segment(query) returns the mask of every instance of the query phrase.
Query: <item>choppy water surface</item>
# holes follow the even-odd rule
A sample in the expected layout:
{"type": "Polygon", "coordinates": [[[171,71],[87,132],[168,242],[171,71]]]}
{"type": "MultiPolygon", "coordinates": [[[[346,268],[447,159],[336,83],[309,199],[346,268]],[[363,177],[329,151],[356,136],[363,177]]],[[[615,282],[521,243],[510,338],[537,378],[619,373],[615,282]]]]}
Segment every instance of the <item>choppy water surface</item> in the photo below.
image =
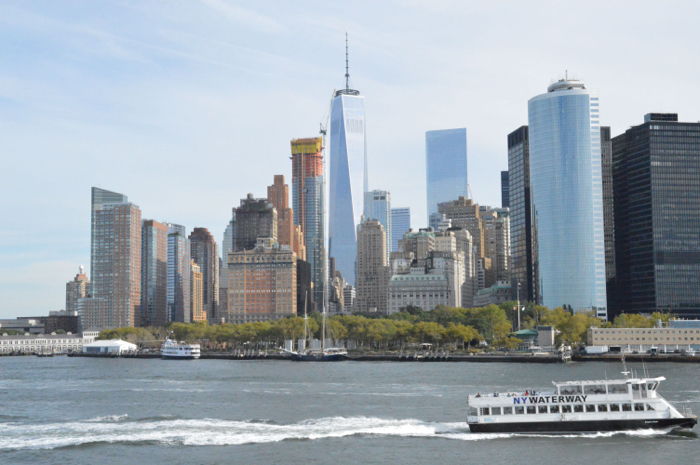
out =
{"type": "MultiPolygon", "coordinates": [[[[502,434],[471,434],[466,424],[466,393],[548,388],[550,381],[616,377],[620,369],[619,364],[587,363],[560,365],[539,365],[448,363],[308,363],[245,361],[180,361],[66,358],[0,357],[0,463],[92,464],[189,463],[195,464],[250,463],[520,463],[559,464],[566,463],[696,463],[700,444],[696,433],[670,434],[648,431],[554,436],[502,434]]],[[[659,390],[668,400],[700,411],[700,374],[698,365],[658,364],[651,365],[651,375],[668,377],[659,390]]]]}

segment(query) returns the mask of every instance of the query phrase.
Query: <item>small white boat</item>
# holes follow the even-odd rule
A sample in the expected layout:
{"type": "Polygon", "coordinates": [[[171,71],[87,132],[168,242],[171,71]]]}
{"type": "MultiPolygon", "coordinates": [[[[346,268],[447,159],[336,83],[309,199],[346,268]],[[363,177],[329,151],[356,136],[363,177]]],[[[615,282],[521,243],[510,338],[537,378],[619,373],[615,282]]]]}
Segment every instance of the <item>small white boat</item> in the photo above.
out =
{"type": "Polygon", "coordinates": [[[183,342],[174,341],[170,339],[166,339],[166,340],[162,347],[162,359],[180,359],[184,360],[189,359],[196,359],[200,358],[200,344],[190,344],[183,342]]]}

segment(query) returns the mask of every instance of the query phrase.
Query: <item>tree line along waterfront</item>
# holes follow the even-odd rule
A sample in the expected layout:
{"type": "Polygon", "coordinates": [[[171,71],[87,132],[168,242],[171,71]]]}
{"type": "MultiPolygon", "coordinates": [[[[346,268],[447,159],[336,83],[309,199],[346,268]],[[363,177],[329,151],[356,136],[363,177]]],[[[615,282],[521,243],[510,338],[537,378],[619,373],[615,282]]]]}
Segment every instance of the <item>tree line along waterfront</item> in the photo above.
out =
{"type": "MultiPolygon", "coordinates": [[[[425,311],[418,307],[408,307],[397,313],[387,316],[369,314],[337,315],[326,319],[326,336],[338,340],[354,340],[358,348],[385,350],[397,350],[409,344],[426,343],[455,350],[469,350],[487,343],[489,347],[499,349],[516,349],[522,341],[514,336],[517,329],[517,314],[514,301],[499,305],[490,305],[480,308],[460,308],[440,306],[431,311],[425,311]]],[[[200,343],[211,349],[233,348],[252,343],[276,347],[282,346],[285,340],[297,340],[304,337],[304,319],[298,316],[291,316],[280,320],[239,324],[208,325],[207,321],[187,324],[175,322],[162,327],[126,327],[101,331],[99,340],[120,339],[144,345],[161,341],[169,334],[176,340],[200,343]]],[[[673,316],[669,314],[654,313],[649,317],[637,314],[621,314],[610,323],[595,317],[593,312],[572,313],[560,307],[552,309],[528,303],[521,312],[521,329],[533,329],[540,325],[551,325],[558,331],[557,344],[575,345],[585,343],[587,330],[591,327],[648,328],[655,327],[659,319],[666,323],[673,316]]],[[[307,320],[307,336],[320,339],[322,315],[314,312],[307,320]]]]}

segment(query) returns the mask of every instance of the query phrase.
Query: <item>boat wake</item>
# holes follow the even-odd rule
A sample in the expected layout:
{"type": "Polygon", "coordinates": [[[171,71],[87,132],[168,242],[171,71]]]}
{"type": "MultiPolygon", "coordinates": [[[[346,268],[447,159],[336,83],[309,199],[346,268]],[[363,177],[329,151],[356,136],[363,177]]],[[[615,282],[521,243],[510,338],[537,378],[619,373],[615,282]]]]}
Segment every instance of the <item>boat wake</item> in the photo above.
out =
{"type": "Polygon", "coordinates": [[[114,443],[201,446],[221,446],[278,442],[288,440],[313,440],[354,436],[378,437],[382,436],[436,438],[451,440],[478,441],[519,437],[590,438],[610,437],[617,434],[647,437],[666,434],[664,432],[649,430],[609,433],[554,435],[536,435],[504,433],[494,434],[471,434],[465,423],[435,423],[412,419],[397,420],[368,417],[331,417],[307,420],[289,424],[279,424],[266,420],[251,420],[239,421],[212,419],[186,419],[170,416],[132,419],[127,415],[112,415],[84,420],[53,423],[28,423],[14,422],[0,423],[0,450],[47,449],[81,446],[100,443],[114,443]]]}

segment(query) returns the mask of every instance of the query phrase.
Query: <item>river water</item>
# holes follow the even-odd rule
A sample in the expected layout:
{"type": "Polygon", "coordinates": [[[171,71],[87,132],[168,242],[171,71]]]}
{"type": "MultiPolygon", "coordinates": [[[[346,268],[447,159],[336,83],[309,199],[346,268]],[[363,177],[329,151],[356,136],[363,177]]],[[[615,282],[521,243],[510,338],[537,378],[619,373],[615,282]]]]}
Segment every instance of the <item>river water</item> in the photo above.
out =
{"type": "MultiPolygon", "coordinates": [[[[577,363],[546,365],[491,363],[404,363],[376,362],[300,363],[277,361],[177,361],[48,357],[0,357],[0,464],[166,464],[275,463],[333,464],[356,463],[457,463],[622,464],[698,463],[700,452],[699,427],[689,433],[636,432],[554,436],[502,434],[471,434],[466,424],[465,396],[470,393],[529,389],[544,390],[554,381],[619,377],[619,363],[577,363]]],[[[658,391],[678,406],[690,406],[696,414],[700,411],[700,370],[695,364],[656,363],[650,366],[651,376],[667,376],[658,391]]],[[[629,365],[641,372],[642,366],[629,365]]]]}

